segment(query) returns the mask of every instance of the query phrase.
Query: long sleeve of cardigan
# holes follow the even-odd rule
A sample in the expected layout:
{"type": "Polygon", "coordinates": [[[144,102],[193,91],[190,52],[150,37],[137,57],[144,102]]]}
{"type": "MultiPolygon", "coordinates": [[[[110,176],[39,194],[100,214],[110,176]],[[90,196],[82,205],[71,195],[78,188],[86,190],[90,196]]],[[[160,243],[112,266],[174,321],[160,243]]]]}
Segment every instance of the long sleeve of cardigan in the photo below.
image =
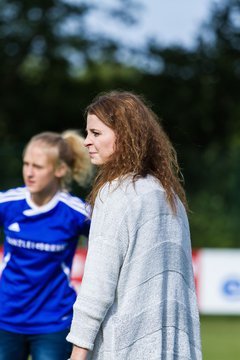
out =
{"type": "Polygon", "coordinates": [[[127,244],[119,240],[119,234],[124,228],[123,224],[125,212],[127,207],[127,201],[122,192],[118,191],[111,192],[107,191],[107,197],[103,189],[102,193],[104,202],[100,196],[97,200],[94,209],[92,220],[92,224],[90,232],[88,253],[85,265],[84,275],[80,290],[76,301],[74,305],[74,314],[70,332],[67,338],[68,341],[78,346],[92,350],[97,333],[102,322],[109,308],[113,303],[120,270],[126,250],[127,244]]]}

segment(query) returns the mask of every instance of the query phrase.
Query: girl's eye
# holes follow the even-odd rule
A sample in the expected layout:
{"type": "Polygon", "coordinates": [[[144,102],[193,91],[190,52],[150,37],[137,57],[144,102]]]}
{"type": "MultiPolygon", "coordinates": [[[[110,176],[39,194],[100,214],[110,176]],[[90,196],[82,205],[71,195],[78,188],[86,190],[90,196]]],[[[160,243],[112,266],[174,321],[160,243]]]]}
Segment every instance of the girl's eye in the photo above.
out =
{"type": "Polygon", "coordinates": [[[100,135],[98,132],[93,132],[93,135],[96,137],[100,135]]]}

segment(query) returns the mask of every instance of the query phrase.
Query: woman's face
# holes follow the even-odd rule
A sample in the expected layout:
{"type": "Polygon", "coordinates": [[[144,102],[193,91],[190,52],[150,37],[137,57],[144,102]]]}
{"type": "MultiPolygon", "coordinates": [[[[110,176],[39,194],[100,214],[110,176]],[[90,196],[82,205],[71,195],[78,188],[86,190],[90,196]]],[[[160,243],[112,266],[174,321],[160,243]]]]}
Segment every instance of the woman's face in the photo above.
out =
{"type": "Polygon", "coordinates": [[[102,122],[97,116],[92,114],[88,114],[87,119],[87,136],[84,143],[87,148],[88,149],[92,164],[101,165],[107,162],[110,156],[114,153],[115,149],[115,145],[116,137],[114,131],[109,127],[102,122]]]}

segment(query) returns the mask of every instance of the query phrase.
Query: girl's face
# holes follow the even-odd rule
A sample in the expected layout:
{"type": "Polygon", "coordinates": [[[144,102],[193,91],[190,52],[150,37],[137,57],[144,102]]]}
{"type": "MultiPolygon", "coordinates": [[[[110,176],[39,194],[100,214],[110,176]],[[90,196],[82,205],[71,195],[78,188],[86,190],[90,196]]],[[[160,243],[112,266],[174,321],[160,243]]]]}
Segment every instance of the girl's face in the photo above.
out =
{"type": "Polygon", "coordinates": [[[109,127],[102,122],[97,116],[92,114],[88,114],[87,119],[87,136],[85,140],[84,144],[88,149],[92,164],[101,165],[107,162],[110,156],[114,153],[115,149],[115,145],[116,137],[114,131],[109,127]]]}
{"type": "Polygon", "coordinates": [[[26,185],[31,195],[32,200],[38,205],[42,205],[50,200],[54,194],[58,191],[59,187],[59,177],[58,170],[56,166],[56,159],[57,157],[53,150],[46,147],[41,143],[33,142],[28,145],[24,154],[23,161],[23,178],[26,185]]]}

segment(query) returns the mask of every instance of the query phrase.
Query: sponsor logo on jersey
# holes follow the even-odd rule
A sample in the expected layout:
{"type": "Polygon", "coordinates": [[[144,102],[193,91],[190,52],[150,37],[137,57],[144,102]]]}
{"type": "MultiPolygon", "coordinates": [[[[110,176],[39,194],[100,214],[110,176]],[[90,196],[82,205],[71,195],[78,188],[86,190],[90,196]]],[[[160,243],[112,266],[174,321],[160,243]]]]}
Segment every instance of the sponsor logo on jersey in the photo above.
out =
{"type": "Polygon", "coordinates": [[[11,237],[6,237],[7,242],[11,245],[17,247],[21,248],[32,249],[41,251],[54,252],[58,252],[62,251],[66,248],[67,244],[66,243],[62,244],[52,244],[40,242],[33,242],[28,240],[9,238],[11,237]]]}

